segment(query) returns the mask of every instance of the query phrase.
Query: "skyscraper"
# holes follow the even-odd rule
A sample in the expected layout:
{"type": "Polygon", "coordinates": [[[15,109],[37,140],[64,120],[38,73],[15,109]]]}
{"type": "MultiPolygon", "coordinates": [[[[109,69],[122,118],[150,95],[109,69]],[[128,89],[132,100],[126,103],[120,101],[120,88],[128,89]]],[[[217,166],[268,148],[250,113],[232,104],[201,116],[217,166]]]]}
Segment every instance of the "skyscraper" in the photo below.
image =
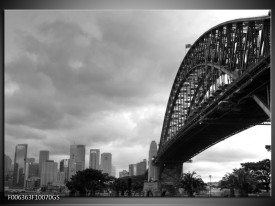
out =
{"type": "Polygon", "coordinates": [[[99,170],[99,164],[100,150],[98,149],[90,149],[90,153],[89,168],[90,168],[94,169],[99,170]]]}
{"type": "Polygon", "coordinates": [[[146,163],[146,159],[142,160],[144,161],[134,164],[129,164],[129,176],[133,176],[142,175],[146,172],[147,165],[146,163]]]}
{"type": "Polygon", "coordinates": [[[31,186],[34,186],[36,181],[37,184],[38,183],[40,182],[38,180],[40,179],[39,174],[39,163],[31,162],[27,162],[26,164],[25,181],[25,185],[27,188],[31,186]]]}
{"type": "Polygon", "coordinates": [[[27,149],[28,145],[26,144],[18,144],[15,149],[14,167],[13,184],[13,185],[24,188],[25,178],[26,160],[27,156],[27,149]]]}
{"type": "Polygon", "coordinates": [[[65,176],[65,172],[58,171],[57,174],[57,179],[56,184],[60,186],[64,186],[66,182],[65,176]]]}
{"type": "Polygon", "coordinates": [[[153,166],[152,162],[154,157],[157,156],[157,145],[155,141],[152,141],[150,145],[149,153],[148,166],[148,181],[149,181],[153,180],[151,181],[157,180],[157,168],[154,166],[153,166]]]}
{"type": "Polygon", "coordinates": [[[85,145],[71,145],[70,148],[70,159],[73,159],[75,161],[76,165],[76,171],[81,171],[85,169],[85,145]]]}
{"type": "Polygon", "coordinates": [[[60,161],[60,167],[59,171],[62,172],[64,172],[64,175],[65,181],[69,181],[72,175],[76,174],[76,164],[74,160],[75,159],[64,159],[60,161]]]}
{"type": "Polygon", "coordinates": [[[74,160],[75,159],[69,159],[68,162],[68,180],[70,180],[70,178],[74,175],[75,175],[77,170],[76,169],[76,164],[74,160]]]}
{"type": "Polygon", "coordinates": [[[110,153],[102,153],[101,156],[101,169],[103,173],[108,173],[106,174],[111,175],[112,169],[112,154],[110,153]]]}
{"type": "Polygon", "coordinates": [[[60,161],[60,166],[59,170],[60,172],[64,172],[64,177],[65,181],[67,181],[69,177],[69,159],[64,159],[60,161]]]}
{"type": "Polygon", "coordinates": [[[42,162],[41,179],[41,186],[46,186],[48,184],[52,184],[56,182],[57,180],[57,168],[58,164],[55,162],[51,160],[47,160],[43,162],[42,162]]]}
{"type": "Polygon", "coordinates": [[[39,164],[34,162],[30,162],[26,163],[26,174],[25,172],[26,176],[25,175],[26,179],[33,177],[39,177],[39,164]]]}
{"type": "Polygon", "coordinates": [[[146,171],[147,166],[146,159],[143,160],[143,161],[136,164],[136,175],[143,175],[146,171]]]}
{"type": "Polygon", "coordinates": [[[135,176],[137,173],[137,169],[136,164],[129,164],[129,176],[135,176]]]}
{"type": "Polygon", "coordinates": [[[9,156],[5,155],[5,159],[4,162],[5,160],[4,171],[4,175],[6,176],[11,169],[12,160],[11,159],[9,156]]]}
{"type": "Polygon", "coordinates": [[[40,151],[39,154],[39,176],[41,176],[42,164],[44,162],[48,160],[49,160],[49,151],[40,151]]]}

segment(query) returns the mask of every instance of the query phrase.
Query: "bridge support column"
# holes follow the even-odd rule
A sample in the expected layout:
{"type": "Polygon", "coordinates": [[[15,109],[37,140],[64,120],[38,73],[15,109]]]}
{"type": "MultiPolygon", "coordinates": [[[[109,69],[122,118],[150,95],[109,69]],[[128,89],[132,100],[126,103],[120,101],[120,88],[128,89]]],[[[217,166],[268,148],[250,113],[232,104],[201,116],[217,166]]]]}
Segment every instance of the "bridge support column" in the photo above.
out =
{"type": "Polygon", "coordinates": [[[182,169],[183,163],[168,163],[170,164],[165,163],[158,169],[160,169],[159,173],[160,193],[161,193],[160,196],[178,196],[179,194],[180,178],[181,180],[182,169]]]}

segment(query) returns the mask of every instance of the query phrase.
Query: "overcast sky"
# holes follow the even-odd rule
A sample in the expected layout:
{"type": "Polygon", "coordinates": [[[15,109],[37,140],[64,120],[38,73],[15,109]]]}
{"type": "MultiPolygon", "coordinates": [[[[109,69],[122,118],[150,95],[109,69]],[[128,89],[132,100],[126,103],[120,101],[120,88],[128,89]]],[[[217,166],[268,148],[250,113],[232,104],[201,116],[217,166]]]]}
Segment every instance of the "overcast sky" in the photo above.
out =
{"type": "MultiPolygon", "coordinates": [[[[225,21],[238,18],[267,15],[268,10],[202,10],[198,11],[194,10],[120,11],[23,11],[5,11],[5,153],[14,160],[15,145],[28,143],[28,157],[35,157],[37,162],[39,150],[50,150],[50,158],[58,162],[62,159],[69,158],[69,148],[71,144],[86,144],[86,167],[88,167],[88,154],[90,149],[95,148],[102,152],[111,152],[113,157],[113,164],[118,172],[124,169],[128,170],[128,165],[139,162],[148,157],[149,147],[152,140],[159,142],[166,106],[175,76],[185,54],[185,44],[192,44],[199,36],[212,27],[225,21]]],[[[271,158],[271,154],[265,150],[265,144],[271,144],[271,126],[258,126],[231,137],[224,141],[215,145],[193,158],[193,163],[184,164],[184,171],[196,171],[205,181],[209,181],[209,175],[212,174],[212,181],[218,181],[228,172],[240,167],[240,163],[248,161],[257,161],[267,158],[271,158]]]]}

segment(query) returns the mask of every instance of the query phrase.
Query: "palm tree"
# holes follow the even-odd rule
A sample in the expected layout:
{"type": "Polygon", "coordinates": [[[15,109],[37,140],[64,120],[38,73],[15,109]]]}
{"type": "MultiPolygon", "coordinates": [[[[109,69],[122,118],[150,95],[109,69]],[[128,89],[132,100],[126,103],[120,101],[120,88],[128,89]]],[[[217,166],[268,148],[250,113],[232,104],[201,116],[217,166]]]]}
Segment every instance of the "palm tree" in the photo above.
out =
{"type": "Polygon", "coordinates": [[[219,183],[219,187],[222,189],[220,190],[225,189],[230,189],[230,196],[234,197],[232,196],[234,196],[234,191],[236,179],[235,175],[228,173],[222,178],[222,179],[219,183]]]}
{"type": "Polygon", "coordinates": [[[192,171],[194,172],[183,173],[180,184],[180,188],[181,187],[187,192],[189,197],[193,197],[194,196],[194,192],[199,192],[197,191],[205,190],[206,189],[206,185],[203,181],[200,176],[196,176],[196,172],[192,171]]]}
{"type": "Polygon", "coordinates": [[[242,168],[240,169],[235,169],[234,168],[233,173],[229,173],[225,175],[221,181],[220,180],[219,186],[223,189],[225,188],[230,189],[232,197],[234,194],[233,190],[234,191],[235,190],[239,191],[239,196],[244,197],[244,196],[248,196],[248,193],[251,192],[256,189],[258,182],[256,178],[250,173],[248,171],[244,171],[246,170],[242,168]]]}

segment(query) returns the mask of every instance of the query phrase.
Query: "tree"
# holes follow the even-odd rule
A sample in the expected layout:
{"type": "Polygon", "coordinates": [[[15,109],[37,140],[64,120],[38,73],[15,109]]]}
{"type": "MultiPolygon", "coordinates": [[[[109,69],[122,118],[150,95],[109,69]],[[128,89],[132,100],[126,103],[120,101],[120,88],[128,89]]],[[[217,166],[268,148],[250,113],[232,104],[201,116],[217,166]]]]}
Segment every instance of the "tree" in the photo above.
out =
{"type": "Polygon", "coordinates": [[[70,178],[72,179],[66,183],[67,188],[70,190],[70,193],[74,194],[78,191],[81,196],[87,196],[85,195],[95,196],[95,192],[100,190],[104,188],[106,188],[106,184],[110,179],[108,175],[109,174],[103,174],[101,171],[92,169],[86,169],[82,171],[79,171],[74,175],[70,178]]]}
{"type": "Polygon", "coordinates": [[[127,192],[127,196],[131,196],[137,194],[141,195],[142,191],[143,193],[144,182],[147,181],[148,177],[148,170],[142,175],[134,176],[130,176],[119,178],[115,181],[117,185],[114,186],[117,187],[117,190],[121,191],[121,192],[123,196],[125,191],[127,192]],[[121,189],[118,188],[122,187],[121,188],[121,189]]]}
{"type": "Polygon", "coordinates": [[[253,175],[258,181],[258,187],[261,189],[265,189],[267,193],[268,191],[269,193],[270,185],[271,174],[270,169],[270,160],[268,159],[263,160],[258,162],[251,162],[243,163],[241,164],[245,171],[247,171],[253,175]]]}
{"type": "Polygon", "coordinates": [[[145,173],[144,175],[134,176],[132,178],[132,189],[134,193],[138,193],[139,195],[140,196],[143,191],[144,183],[146,180],[147,182],[148,177],[145,173]]]}
{"type": "Polygon", "coordinates": [[[200,176],[195,176],[196,174],[196,172],[192,171],[194,172],[183,173],[180,183],[180,187],[182,187],[188,194],[188,196],[192,197],[194,196],[194,192],[198,192],[202,190],[205,190],[207,184],[203,182],[203,181],[200,176]]]}
{"type": "Polygon", "coordinates": [[[265,146],[266,150],[270,152],[271,150],[271,145],[267,145],[265,146]]]}
{"type": "Polygon", "coordinates": [[[110,185],[112,189],[116,192],[116,196],[119,196],[119,192],[121,192],[121,196],[124,196],[124,194],[128,187],[127,186],[127,181],[123,178],[115,178],[111,185],[110,185]]]}
{"type": "Polygon", "coordinates": [[[222,189],[226,188],[229,189],[230,189],[232,197],[234,194],[234,189],[239,191],[239,195],[243,197],[248,195],[249,192],[252,192],[256,190],[258,182],[255,177],[247,171],[246,171],[242,168],[238,169],[234,169],[233,172],[234,173],[229,173],[225,175],[219,183],[219,187],[222,189]]]}

